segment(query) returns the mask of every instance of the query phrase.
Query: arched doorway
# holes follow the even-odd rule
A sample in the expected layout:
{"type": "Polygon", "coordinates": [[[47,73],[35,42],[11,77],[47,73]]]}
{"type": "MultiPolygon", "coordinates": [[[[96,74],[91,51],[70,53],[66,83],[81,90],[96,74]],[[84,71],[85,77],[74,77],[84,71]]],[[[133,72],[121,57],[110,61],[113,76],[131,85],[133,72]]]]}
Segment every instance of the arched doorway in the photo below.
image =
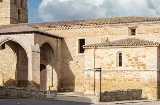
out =
{"type": "Polygon", "coordinates": [[[55,55],[53,50],[50,44],[48,43],[44,43],[40,48],[40,65],[41,63],[40,68],[40,89],[42,89],[46,90],[50,89],[54,87],[54,89],[57,89],[57,74],[54,69],[55,69],[55,55]]]}
{"type": "Polygon", "coordinates": [[[1,64],[0,68],[0,72],[2,72],[4,76],[3,78],[4,84],[4,86],[14,86],[23,87],[27,87],[28,83],[28,59],[27,54],[25,50],[19,43],[12,41],[8,41],[6,42],[1,45],[0,54],[0,66],[1,64]]]}

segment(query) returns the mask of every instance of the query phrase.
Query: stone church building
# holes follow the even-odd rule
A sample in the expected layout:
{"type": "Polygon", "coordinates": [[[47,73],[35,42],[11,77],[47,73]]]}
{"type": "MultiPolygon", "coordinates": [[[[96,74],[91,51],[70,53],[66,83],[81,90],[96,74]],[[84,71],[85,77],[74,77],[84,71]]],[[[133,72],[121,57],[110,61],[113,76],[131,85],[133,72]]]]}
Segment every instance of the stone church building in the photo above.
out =
{"type": "Polygon", "coordinates": [[[134,16],[128,17],[117,17],[96,19],[78,20],[52,22],[28,23],[28,19],[27,0],[0,0],[0,73],[0,86],[13,86],[29,88],[34,88],[47,90],[70,91],[81,92],[85,94],[96,94],[100,89],[100,72],[92,69],[97,68],[102,68],[102,86],[102,91],[124,90],[129,89],[142,89],[142,95],[150,99],[156,99],[160,98],[160,73],[159,75],[160,67],[160,18],[138,17],[134,16]]]}

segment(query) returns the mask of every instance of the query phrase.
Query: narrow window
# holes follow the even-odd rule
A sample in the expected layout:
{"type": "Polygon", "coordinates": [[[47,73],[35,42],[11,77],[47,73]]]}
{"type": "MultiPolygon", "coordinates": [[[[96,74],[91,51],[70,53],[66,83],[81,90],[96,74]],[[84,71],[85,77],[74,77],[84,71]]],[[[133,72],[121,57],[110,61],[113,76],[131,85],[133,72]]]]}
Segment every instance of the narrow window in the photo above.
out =
{"type": "Polygon", "coordinates": [[[85,39],[79,39],[78,42],[78,51],[79,49],[78,53],[84,53],[84,50],[83,45],[85,45],[85,39]]]}
{"type": "Polygon", "coordinates": [[[21,0],[21,7],[23,7],[23,0],[21,0]]]}
{"type": "Polygon", "coordinates": [[[17,1],[15,0],[13,0],[13,3],[17,4],[17,1]]]}
{"type": "Polygon", "coordinates": [[[18,21],[20,18],[20,10],[18,8],[18,21]]]}
{"type": "Polygon", "coordinates": [[[122,53],[119,53],[119,67],[123,66],[122,65],[122,53]]]}
{"type": "Polygon", "coordinates": [[[136,29],[131,29],[131,35],[136,35],[136,29]]]}

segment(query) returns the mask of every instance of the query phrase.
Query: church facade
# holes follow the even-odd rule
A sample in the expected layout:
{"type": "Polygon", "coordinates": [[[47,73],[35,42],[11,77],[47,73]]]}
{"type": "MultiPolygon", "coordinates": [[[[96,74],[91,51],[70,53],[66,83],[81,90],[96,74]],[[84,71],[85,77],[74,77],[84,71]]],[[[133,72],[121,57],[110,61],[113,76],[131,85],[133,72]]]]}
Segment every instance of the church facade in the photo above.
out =
{"type": "Polygon", "coordinates": [[[0,86],[13,86],[29,88],[34,88],[48,90],[69,91],[82,92],[85,94],[96,94],[100,89],[100,76],[102,76],[101,81],[102,92],[107,91],[135,89],[142,89],[142,95],[150,99],[159,99],[160,95],[160,76],[159,72],[160,66],[160,18],[138,17],[134,16],[128,17],[118,17],[97,19],[77,20],[55,22],[27,23],[27,0],[0,0],[0,48],[0,86]],[[101,68],[102,72],[96,71],[94,68],[101,68]]]}

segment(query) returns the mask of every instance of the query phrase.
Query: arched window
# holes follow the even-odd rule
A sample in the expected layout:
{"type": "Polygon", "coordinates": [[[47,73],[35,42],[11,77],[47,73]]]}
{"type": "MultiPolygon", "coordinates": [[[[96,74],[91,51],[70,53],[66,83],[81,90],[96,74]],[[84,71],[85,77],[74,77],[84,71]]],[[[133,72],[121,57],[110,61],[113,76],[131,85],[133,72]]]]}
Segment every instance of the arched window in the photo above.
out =
{"type": "Polygon", "coordinates": [[[119,67],[123,66],[122,65],[122,53],[119,53],[119,67]]]}

